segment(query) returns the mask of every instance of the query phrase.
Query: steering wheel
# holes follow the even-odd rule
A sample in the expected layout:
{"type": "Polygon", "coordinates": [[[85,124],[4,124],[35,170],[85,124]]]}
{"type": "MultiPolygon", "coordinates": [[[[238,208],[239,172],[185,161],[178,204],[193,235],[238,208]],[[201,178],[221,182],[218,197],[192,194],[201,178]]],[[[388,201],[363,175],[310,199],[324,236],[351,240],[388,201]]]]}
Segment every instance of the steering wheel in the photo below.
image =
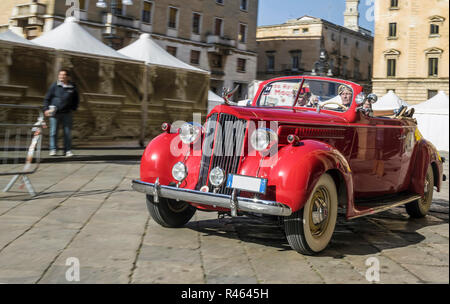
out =
{"type": "Polygon", "coordinates": [[[339,106],[339,108],[343,109],[344,111],[348,110],[348,107],[343,105],[337,101],[334,101],[330,100],[325,102],[321,105],[320,106],[321,109],[325,107],[325,106],[329,104],[333,104],[339,106]]]}

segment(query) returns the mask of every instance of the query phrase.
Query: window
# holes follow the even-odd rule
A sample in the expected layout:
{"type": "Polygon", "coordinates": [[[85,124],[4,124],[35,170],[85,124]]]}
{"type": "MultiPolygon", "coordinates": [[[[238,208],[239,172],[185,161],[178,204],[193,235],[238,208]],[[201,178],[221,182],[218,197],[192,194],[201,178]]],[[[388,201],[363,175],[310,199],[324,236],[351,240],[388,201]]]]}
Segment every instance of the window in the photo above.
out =
{"type": "Polygon", "coordinates": [[[355,47],[358,48],[359,48],[359,41],[356,41],[355,43],[355,47]]]}
{"type": "Polygon", "coordinates": [[[198,13],[193,13],[193,19],[192,28],[192,32],[195,34],[200,34],[201,25],[201,15],[198,13]]]}
{"type": "Polygon", "coordinates": [[[192,64],[196,64],[197,66],[200,62],[200,51],[192,50],[191,51],[190,62],[192,64]]]}
{"type": "Polygon", "coordinates": [[[390,7],[393,8],[398,8],[398,0],[391,0],[390,3],[390,7]]]}
{"type": "Polygon", "coordinates": [[[268,54],[267,57],[267,70],[270,71],[274,71],[275,61],[275,56],[272,54],[268,54]]]}
{"type": "Polygon", "coordinates": [[[438,58],[428,58],[428,76],[438,76],[438,58]]]}
{"type": "Polygon", "coordinates": [[[396,37],[397,35],[397,23],[389,23],[389,37],[396,37]]]}
{"type": "Polygon", "coordinates": [[[114,15],[123,15],[123,5],[121,1],[119,1],[113,6],[112,7],[112,11],[114,15]]]}
{"type": "Polygon", "coordinates": [[[246,0],[241,0],[240,3],[240,9],[246,11],[247,11],[248,7],[248,1],[246,0]]]}
{"type": "Polygon", "coordinates": [[[219,4],[224,5],[224,0],[216,0],[216,3],[219,4]]]}
{"type": "Polygon", "coordinates": [[[239,26],[239,30],[238,41],[241,43],[246,43],[246,39],[247,27],[245,24],[240,24],[239,26]]]}
{"type": "Polygon", "coordinates": [[[212,53],[211,56],[211,66],[214,68],[222,68],[222,55],[216,54],[217,53],[212,53]]]}
{"type": "Polygon", "coordinates": [[[427,94],[428,98],[429,99],[430,99],[438,94],[438,91],[436,90],[428,90],[427,94]]]}
{"type": "Polygon", "coordinates": [[[438,35],[439,33],[439,25],[435,24],[431,24],[430,27],[430,35],[438,35]]]}
{"type": "Polygon", "coordinates": [[[166,49],[169,54],[171,54],[171,55],[176,57],[177,49],[177,47],[169,46],[168,45],[166,49]]]}
{"type": "Polygon", "coordinates": [[[346,43],[347,45],[347,38],[346,37],[343,39],[345,45],[346,43]]]}
{"type": "Polygon", "coordinates": [[[238,58],[237,61],[237,72],[245,72],[246,70],[246,59],[240,58],[238,58]]]}
{"type": "Polygon", "coordinates": [[[299,29],[293,29],[293,34],[299,34],[299,29]]]}
{"type": "Polygon", "coordinates": [[[170,7],[169,10],[169,16],[168,27],[174,29],[178,28],[177,27],[177,21],[178,9],[173,7],[170,7]]]}
{"type": "Polygon", "coordinates": [[[396,59],[387,59],[387,76],[390,77],[395,77],[396,75],[396,59]]]}
{"type": "Polygon", "coordinates": [[[222,36],[223,20],[224,19],[219,18],[215,18],[214,29],[214,34],[217,36],[222,36]]]}
{"type": "Polygon", "coordinates": [[[143,6],[142,17],[142,21],[146,23],[151,23],[151,15],[152,11],[153,3],[148,1],[144,1],[143,6]]]}
{"type": "Polygon", "coordinates": [[[87,0],[79,0],[79,9],[84,11],[87,10],[87,0]]]}
{"type": "Polygon", "coordinates": [[[309,32],[309,28],[303,28],[302,31],[302,33],[306,33],[309,32]]]}
{"type": "Polygon", "coordinates": [[[335,35],[333,32],[331,35],[331,40],[334,41],[335,41],[335,35]]]}
{"type": "Polygon", "coordinates": [[[386,93],[389,93],[389,91],[393,91],[391,92],[395,93],[395,89],[386,89],[386,93]]]}
{"type": "Polygon", "coordinates": [[[300,63],[301,51],[297,50],[290,52],[291,56],[291,70],[294,71],[298,71],[300,68],[300,63]]]}

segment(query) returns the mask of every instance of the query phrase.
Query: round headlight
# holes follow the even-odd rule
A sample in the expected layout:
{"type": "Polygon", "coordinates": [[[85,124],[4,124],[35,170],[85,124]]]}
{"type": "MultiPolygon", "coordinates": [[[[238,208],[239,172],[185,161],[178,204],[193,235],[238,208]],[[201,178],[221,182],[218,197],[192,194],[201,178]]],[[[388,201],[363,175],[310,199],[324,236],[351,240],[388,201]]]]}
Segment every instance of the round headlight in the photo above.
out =
{"type": "Polygon", "coordinates": [[[356,104],[359,105],[360,105],[365,101],[366,97],[365,93],[363,92],[359,93],[355,98],[356,104]]]}
{"type": "Polygon", "coordinates": [[[195,141],[201,134],[201,128],[200,126],[196,126],[191,123],[184,123],[181,127],[179,131],[180,138],[183,143],[188,144],[189,144],[195,141]]]}
{"type": "Polygon", "coordinates": [[[271,143],[278,141],[278,137],[276,133],[273,130],[269,129],[264,129],[260,128],[262,129],[257,129],[252,135],[250,139],[252,145],[254,149],[258,151],[262,151],[268,148],[271,143]]]}
{"type": "Polygon", "coordinates": [[[210,181],[213,186],[218,187],[222,185],[225,179],[225,173],[221,168],[217,167],[216,167],[212,169],[210,173],[209,178],[210,181]]]}
{"type": "Polygon", "coordinates": [[[186,177],[188,172],[186,167],[182,162],[178,162],[173,166],[172,171],[173,178],[179,182],[183,181],[186,177]]]}

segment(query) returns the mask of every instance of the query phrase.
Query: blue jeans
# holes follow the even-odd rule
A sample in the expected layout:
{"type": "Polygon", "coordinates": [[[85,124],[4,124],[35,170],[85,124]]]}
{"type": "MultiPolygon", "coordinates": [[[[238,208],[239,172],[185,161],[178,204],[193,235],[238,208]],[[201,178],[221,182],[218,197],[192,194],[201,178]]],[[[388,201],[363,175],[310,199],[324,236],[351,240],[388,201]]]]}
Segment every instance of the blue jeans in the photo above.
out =
{"type": "Polygon", "coordinates": [[[64,151],[66,152],[71,150],[71,144],[72,138],[71,134],[72,126],[72,116],[73,116],[71,112],[67,113],[60,113],[56,114],[52,117],[50,117],[50,141],[49,150],[57,150],[57,144],[58,130],[60,125],[62,124],[64,133],[64,151]]]}

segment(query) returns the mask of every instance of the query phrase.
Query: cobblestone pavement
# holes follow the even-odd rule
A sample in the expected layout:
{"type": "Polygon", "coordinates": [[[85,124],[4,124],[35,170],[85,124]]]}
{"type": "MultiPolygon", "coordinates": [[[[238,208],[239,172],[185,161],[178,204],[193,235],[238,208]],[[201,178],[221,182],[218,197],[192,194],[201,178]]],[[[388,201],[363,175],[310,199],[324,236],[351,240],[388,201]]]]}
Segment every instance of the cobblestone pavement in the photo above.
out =
{"type": "MultiPolygon", "coordinates": [[[[370,256],[378,258],[380,265],[380,283],[449,283],[449,226],[448,222],[449,204],[448,181],[443,183],[445,189],[440,193],[436,192],[430,214],[424,219],[410,220],[402,208],[396,208],[379,214],[350,221],[339,219],[332,242],[326,251],[315,257],[301,255],[290,249],[281,229],[272,223],[250,218],[233,218],[217,219],[217,213],[198,212],[186,227],[178,229],[162,228],[149,218],[143,195],[131,190],[131,180],[139,176],[139,164],[135,161],[73,161],[68,162],[44,163],[36,174],[30,177],[34,187],[41,193],[34,199],[29,199],[26,191],[17,185],[8,193],[0,193],[0,283],[67,283],[66,273],[72,264],[66,265],[67,258],[76,257],[80,263],[80,283],[368,283],[365,276],[367,270],[366,261],[370,256]]],[[[6,185],[10,177],[2,176],[0,186],[6,185]]],[[[448,162],[445,170],[448,177],[448,162]]]]}

